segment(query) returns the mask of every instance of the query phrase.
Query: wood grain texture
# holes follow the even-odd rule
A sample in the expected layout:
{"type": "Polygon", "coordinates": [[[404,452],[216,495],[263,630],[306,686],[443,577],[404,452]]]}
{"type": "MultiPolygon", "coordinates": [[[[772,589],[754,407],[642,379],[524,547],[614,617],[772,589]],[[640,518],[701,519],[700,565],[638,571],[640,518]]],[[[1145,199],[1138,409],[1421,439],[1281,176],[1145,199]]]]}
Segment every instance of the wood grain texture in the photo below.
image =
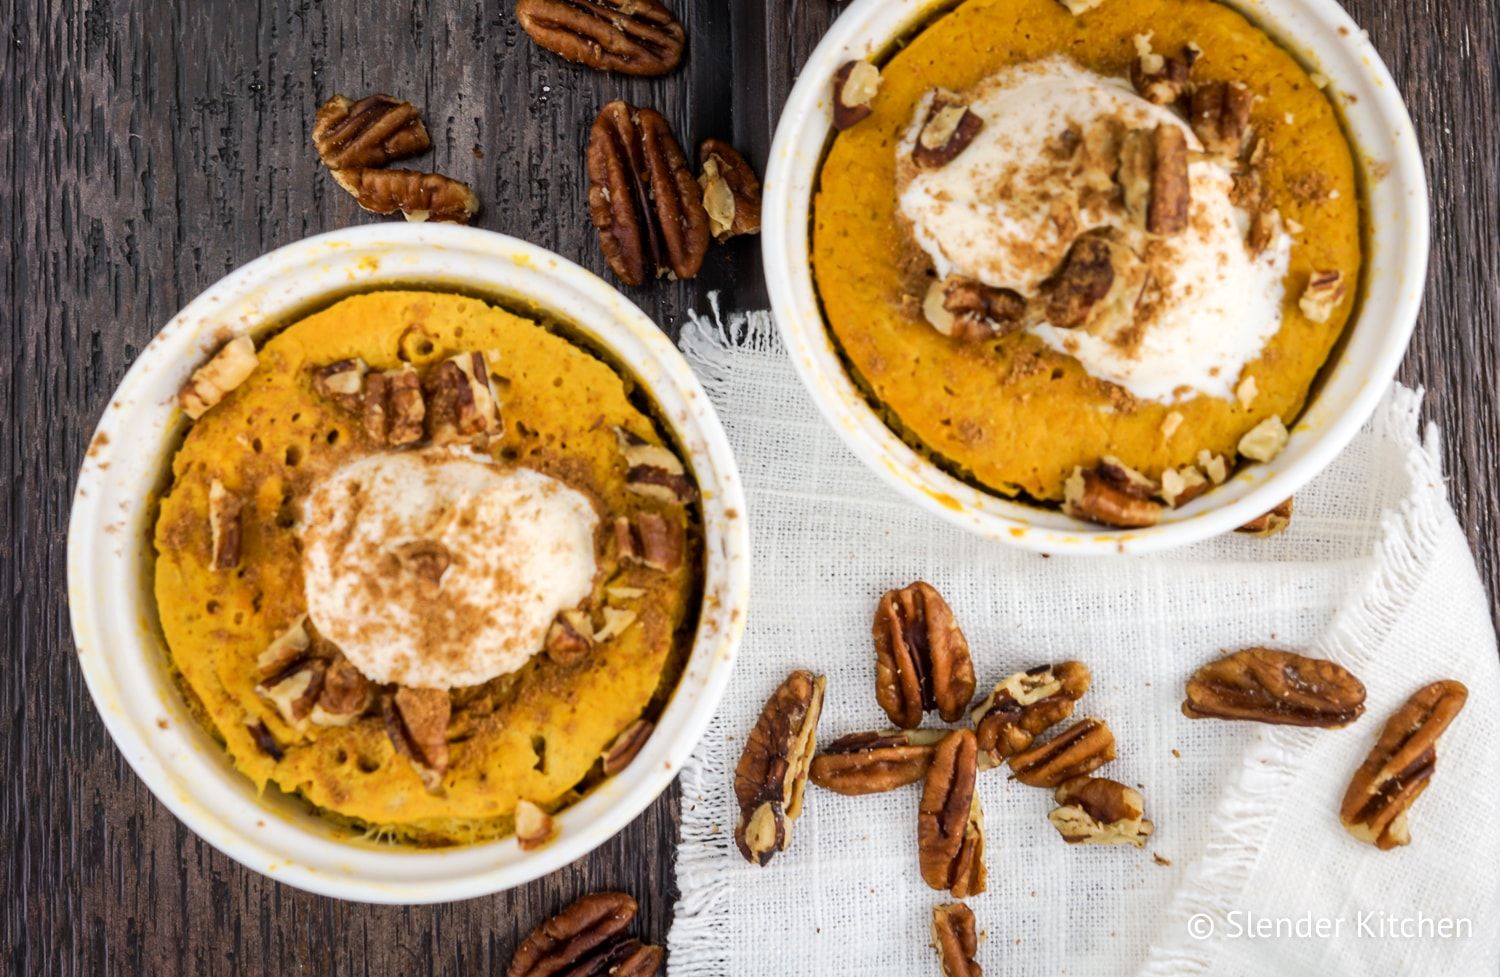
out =
{"type": "MultiPolygon", "coordinates": [[[[824,0],[669,0],[691,32],[686,64],[665,80],[626,79],[589,72],[534,48],[515,23],[508,0],[374,4],[359,0],[0,0],[0,215],[0,295],[8,357],[0,374],[5,430],[0,538],[6,667],[0,678],[0,735],[10,787],[0,797],[4,971],[13,974],[457,974],[502,972],[518,937],[557,906],[591,888],[622,887],[638,895],[645,934],[664,939],[672,905],[676,799],[671,793],[592,857],[514,893],[435,908],[353,906],[303,894],[242,869],[187,832],[138,782],[104,732],[73,661],[65,592],[65,531],[74,475],[96,416],[135,355],[176,310],[232,267],[309,234],[371,220],[319,170],[306,136],[317,104],[332,92],[393,91],[423,107],[437,147],[422,163],[474,182],[485,206],[477,225],[526,238],[608,275],[585,217],[582,141],[597,107],[617,95],[664,111],[690,150],[705,136],[727,137],[763,167],[776,115],[799,68],[840,7],[824,0]]],[[[1499,504],[1500,262],[1496,225],[1500,204],[1500,32],[1491,5],[1464,0],[1349,0],[1405,91],[1426,154],[1434,208],[1434,253],[1424,313],[1401,379],[1428,389],[1428,416],[1440,423],[1452,494],[1492,594],[1500,590],[1495,532],[1499,504]]],[[[755,240],[713,251],[700,280],[626,291],[670,333],[716,288],[729,306],[764,304],[755,240]]]]}

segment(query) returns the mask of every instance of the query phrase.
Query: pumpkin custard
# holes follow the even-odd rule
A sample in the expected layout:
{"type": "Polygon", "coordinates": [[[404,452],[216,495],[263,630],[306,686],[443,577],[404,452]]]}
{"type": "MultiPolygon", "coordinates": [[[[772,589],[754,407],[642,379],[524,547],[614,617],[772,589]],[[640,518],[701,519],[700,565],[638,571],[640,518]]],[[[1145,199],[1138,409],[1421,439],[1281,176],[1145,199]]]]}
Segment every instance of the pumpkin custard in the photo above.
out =
{"type": "Polygon", "coordinates": [[[897,434],[951,472],[999,494],[1062,507],[1072,515],[1111,526],[1144,527],[1225,480],[1242,461],[1268,461],[1280,451],[1351,311],[1361,264],[1360,211],[1351,149],[1326,93],[1290,55],[1238,13],[1211,0],[969,0],[927,25],[878,70],[857,61],[845,66],[834,82],[836,136],[824,161],[813,209],[813,271],[830,331],[854,378],[897,434]]]}
{"type": "Polygon", "coordinates": [[[261,791],[272,785],[369,839],[433,846],[481,841],[516,833],[525,847],[551,838],[551,814],[625,766],[644,742],[685,661],[701,596],[701,529],[695,485],[632,382],[585,348],[537,322],[473,298],[425,291],[387,291],[349,297],[288,327],[261,346],[236,338],[195,374],[180,398],[194,423],[175,457],[156,525],[155,595],[172,665],[200,722],[261,791]]]}

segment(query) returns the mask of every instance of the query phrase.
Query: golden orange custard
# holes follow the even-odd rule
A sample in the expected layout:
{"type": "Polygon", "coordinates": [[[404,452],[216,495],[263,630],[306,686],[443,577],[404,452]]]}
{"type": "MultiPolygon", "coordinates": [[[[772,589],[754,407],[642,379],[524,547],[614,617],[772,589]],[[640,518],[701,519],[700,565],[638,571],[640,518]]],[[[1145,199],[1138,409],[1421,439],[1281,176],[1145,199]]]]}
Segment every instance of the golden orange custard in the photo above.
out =
{"type": "Polygon", "coordinates": [[[513,832],[519,804],[529,816],[558,810],[629,761],[682,671],[701,597],[701,525],[692,477],[652,416],[645,394],[625,375],[559,330],[474,298],[431,291],[384,291],[348,297],[283,329],[260,347],[237,339],[197,373],[181,398],[194,422],[174,459],[155,528],[155,597],[172,664],[201,723],[254,785],[299,796],[327,817],[371,838],[429,845],[483,841],[513,832]]]}
{"type": "Polygon", "coordinates": [[[828,326],[856,382],[899,435],[959,476],[1006,496],[1059,502],[1070,479],[1108,459],[1117,485],[1179,503],[1223,479],[1242,458],[1266,461],[1280,448],[1351,313],[1361,265],[1360,209],[1352,153],[1330,100],[1294,58],[1238,12],[1211,0],[1106,0],[1076,15],[1057,0],[969,0],[925,26],[882,64],[871,114],[837,134],[823,164],[814,204],[813,267],[828,326]]]}

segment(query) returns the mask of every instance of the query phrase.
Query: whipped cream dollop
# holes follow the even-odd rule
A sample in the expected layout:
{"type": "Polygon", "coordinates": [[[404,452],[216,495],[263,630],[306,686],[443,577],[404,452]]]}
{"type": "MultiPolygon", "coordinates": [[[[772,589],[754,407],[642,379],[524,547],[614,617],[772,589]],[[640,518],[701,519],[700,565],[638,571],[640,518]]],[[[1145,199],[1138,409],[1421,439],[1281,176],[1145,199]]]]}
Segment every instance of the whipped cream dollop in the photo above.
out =
{"type": "Polygon", "coordinates": [[[1279,327],[1291,238],[1279,231],[1257,255],[1245,244],[1251,216],[1234,204],[1231,162],[1202,155],[1202,145],[1182,117],[1137,95],[1126,82],[1089,72],[1068,59],[1056,57],[1004,69],[961,95],[983,126],[971,143],[944,166],[915,166],[910,153],[927,116],[928,102],[919,105],[911,127],[898,149],[898,205],[916,243],[931,259],[939,277],[956,276],[1035,298],[1063,262],[1079,234],[1102,233],[1133,257],[1134,265],[1109,300],[1109,310],[1080,328],[1059,328],[1029,306],[1026,327],[1053,349],[1077,358],[1090,375],[1118,384],[1138,398],[1169,402],[1200,394],[1229,399],[1244,366],[1257,357],[1279,327]],[[1172,236],[1153,236],[1130,215],[1112,183],[1116,158],[1089,160],[1124,129],[1151,130],[1160,125],[1181,127],[1191,153],[1188,171],[1191,200],[1186,229],[1172,236]]]}
{"type": "Polygon", "coordinates": [[[591,594],[595,569],[594,534],[599,519],[587,497],[554,478],[527,468],[503,468],[467,449],[431,449],[368,455],[332,472],[315,485],[304,502],[301,533],[307,609],[310,620],[368,679],[411,687],[444,689],[475,685],[516,670],[541,649],[553,618],[591,594]]]}

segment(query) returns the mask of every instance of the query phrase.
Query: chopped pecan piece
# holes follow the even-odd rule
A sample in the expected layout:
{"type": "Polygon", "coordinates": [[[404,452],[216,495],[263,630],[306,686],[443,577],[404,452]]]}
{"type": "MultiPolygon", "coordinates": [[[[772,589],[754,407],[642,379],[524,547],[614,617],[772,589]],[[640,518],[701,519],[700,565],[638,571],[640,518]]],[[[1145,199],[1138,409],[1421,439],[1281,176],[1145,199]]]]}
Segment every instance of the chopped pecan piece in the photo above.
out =
{"type": "Polygon", "coordinates": [[[1185,505],[1205,493],[1211,486],[1207,477],[1194,466],[1185,466],[1180,469],[1163,469],[1158,496],[1169,506],[1175,508],[1185,505]]]}
{"type": "Polygon", "coordinates": [[[1342,301],[1347,291],[1347,283],[1342,272],[1335,270],[1320,270],[1312,273],[1302,295],[1299,300],[1299,307],[1304,315],[1311,321],[1319,323],[1327,322],[1334,311],[1342,301]]]}
{"type": "Polygon", "coordinates": [[[216,570],[229,570],[238,565],[241,556],[242,534],[242,514],[244,500],[229,492],[219,479],[213,479],[210,485],[208,495],[208,515],[210,530],[210,566],[216,570]]]}
{"type": "Polygon", "coordinates": [[[741,814],[734,835],[742,855],[753,864],[764,866],[776,853],[789,847],[793,822],[800,815],[809,765],[814,751],[814,740],[827,680],[804,670],[793,671],[769,698],[750,735],[736,767],[734,787],[741,814]]]}
{"type": "Polygon", "coordinates": [[[639,495],[674,504],[684,504],[697,498],[697,490],[677,455],[665,447],[648,441],[623,427],[616,427],[618,445],[626,466],[626,482],[629,489],[639,495]]]}
{"type": "Polygon", "coordinates": [[[499,397],[491,376],[487,357],[483,352],[473,351],[458,354],[431,367],[422,380],[422,390],[426,397],[426,426],[429,437],[437,444],[468,438],[496,430],[500,427],[499,397]]]}
{"type": "Polygon", "coordinates": [[[943,90],[937,90],[926,97],[927,106],[923,124],[916,137],[912,150],[912,159],[919,167],[934,168],[947,164],[964,151],[983,128],[983,120],[969,109],[956,94],[943,90]]]}
{"type": "Polygon", "coordinates": [[[590,217],[611,270],[627,285],[641,285],[649,278],[671,273],[680,279],[691,279],[698,273],[709,244],[709,219],[703,205],[702,191],[692,175],[685,156],[665,118],[652,109],[638,109],[618,99],[605,105],[591,127],[587,153],[590,217]]]}
{"type": "Polygon", "coordinates": [[[363,409],[365,377],[369,369],[363,359],[356,357],[336,361],[313,371],[312,378],[313,387],[317,393],[333,401],[343,408],[356,414],[363,409]]]}
{"type": "Polygon", "coordinates": [[[841,131],[849,128],[868,117],[873,111],[872,102],[880,87],[881,75],[875,65],[863,60],[851,60],[843,64],[833,76],[833,120],[834,128],[841,131]]]}
{"type": "Polygon", "coordinates": [[[1258,257],[1282,232],[1285,226],[1278,209],[1263,205],[1257,207],[1252,216],[1251,223],[1246,235],[1246,247],[1252,257],[1258,257]]]}
{"type": "Polygon", "coordinates": [[[374,686],[353,664],[340,655],[328,665],[318,697],[309,717],[314,724],[322,726],[346,726],[366,712],[374,702],[374,686]]]}
{"type": "Polygon", "coordinates": [[[672,71],[682,59],[686,36],[684,28],[660,0],[518,0],[515,13],[523,29],[538,45],[570,61],[596,69],[638,76],[658,76],[672,71]]]}
{"type": "Polygon", "coordinates": [[[609,975],[613,977],[654,977],[662,960],[661,948],[642,944],[625,933],[637,913],[637,902],[624,892],[602,892],[584,896],[532,930],[518,946],[505,977],[551,977],[555,975],[609,975]]]}
{"type": "Polygon", "coordinates": [[[373,94],[355,102],[342,95],[331,96],[317,111],[312,132],[312,140],[322,162],[330,169],[380,167],[394,161],[424,152],[431,148],[431,140],[418,112],[412,104],[385,94],[373,94]]]}
{"type": "Polygon", "coordinates": [[[1357,769],[1340,806],[1340,821],[1351,835],[1384,851],[1410,843],[1407,811],[1429,784],[1436,763],[1435,742],[1465,705],[1468,692],[1463,684],[1453,680],[1440,680],[1417,691],[1392,715],[1363,764],[1357,769]]]}
{"type": "Polygon", "coordinates": [[[1242,437],[1238,443],[1237,450],[1241,456],[1260,462],[1269,462],[1283,450],[1289,438],[1289,434],[1280,416],[1274,415],[1264,419],[1242,437]]]}
{"type": "Polygon", "coordinates": [[[307,656],[311,643],[306,627],[306,614],[294,618],[292,623],[272,640],[257,658],[257,675],[262,680],[272,679],[284,673],[307,656]]]}
{"type": "Polygon", "coordinates": [[[981,765],[988,767],[998,766],[1003,760],[1030,747],[1038,735],[1070,716],[1076,702],[1091,686],[1091,673],[1085,664],[1075,661],[1066,661],[1053,665],[1042,665],[1014,674],[997,684],[973,712],[971,718],[975,725],[981,765]]]}
{"type": "Polygon", "coordinates": [[[1211,453],[1205,449],[1199,451],[1197,457],[1197,464],[1213,485],[1221,484],[1228,479],[1229,471],[1228,466],[1223,456],[1211,453]]]}
{"type": "Polygon", "coordinates": [[[1248,89],[1235,84],[1224,82],[1211,82],[1196,85],[1191,96],[1189,123],[1208,153],[1238,158],[1250,129],[1249,120],[1253,97],[1248,89]]]}
{"type": "Polygon", "coordinates": [[[1059,807],[1050,812],[1049,820],[1068,844],[1130,844],[1140,849],[1154,830],[1154,823],[1144,817],[1143,801],[1139,792],[1111,779],[1080,776],[1066,781],[1057,787],[1054,798],[1059,807]]]}
{"type": "Polygon", "coordinates": [[[251,375],[258,364],[258,357],[253,341],[247,336],[239,336],[230,340],[206,363],[194,371],[186,385],[179,391],[179,403],[184,413],[194,420],[199,418],[251,375]]]}
{"type": "Polygon", "coordinates": [[[1087,718],[1078,722],[1047,742],[1032,747],[1009,758],[1013,778],[1028,786],[1054,788],[1072,778],[1087,774],[1115,758],[1115,742],[1112,732],[1102,720],[1087,718]]]}
{"type": "Polygon", "coordinates": [[[607,606],[602,609],[603,625],[594,631],[594,641],[599,644],[609,641],[623,634],[635,621],[637,617],[635,612],[607,606]]]}
{"type": "Polygon", "coordinates": [[[309,658],[256,686],[255,692],[272,703],[285,723],[294,728],[301,729],[312,710],[322,689],[327,668],[326,663],[318,659],[309,658]]]}
{"type": "Polygon", "coordinates": [[[1293,513],[1293,498],[1289,497],[1270,511],[1237,528],[1237,532],[1243,533],[1261,538],[1271,537],[1284,531],[1289,527],[1293,513]]]}
{"type": "Polygon", "coordinates": [[[929,322],[946,336],[966,341],[980,341],[1013,332],[1022,326],[1026,307],[1024,298],[1010,289],[993,288],[976,281],[952,276],[933,283],[924,304],[924,313],[929,322]]]}
{"type": "Polygon", "coordinates": [[[425,593],[436,595],[443,577],[451,563],[452,555],[448,548],[440,541],[424,538],[417,538],[403,541],[390,548],[402,570],[417,579],[425,593]]]}
{"type": "Polygon", "coordinates": [[[971,910],[962,903],[936,905],[933,909],[932,928],[932,945],[937,953],[943,977],[982,977],[982,970],[975,960],[978,948],[975,918],[971,910]]]}
{"type": "Polygon", "coordinates": [[[570,666],[582,661],[593,650],[594,632],[589,614],[585,610],[571,609],[560,613],[548,630],[544,644],[546,655],[556,664],[570,666]]]}
{"type": "Polygon", "coordinates": [[[1356,676],[1332,661],[1305,657],[1291,652],[1256,647],[1239,651],[1200,667],[1188,681],[1182,711],[1187,717],[1249,720],[1271,724],[1339,728],[1355,721],[1364,712],[1365,688],[1356,676]]]}
{"type": "Polygon", "coordinates": [[[753,170],[740,153],[727,143],[716,139],[707,139],[699,147],[700,174],[698,180],[703,192],[703,200],[713,235],[721,243],[735,236],[758,233],[760,229],[761,201],[761,185],[753,170]]]}
{"type": "Polygon", "coordinates": [[[876,655],[876,699],[895,725],[908,730],[917,727],[926,711],[936,709],[944,722],[955,722],[962,716],[974,694],[976,682],[968,644],[949,606],[936,589],[920,580],[904,588],[886,592],[878,604],[872,629],[876,655]]]}
{"type": "Polygon", "coordinates": [[[623,730],[610,744],[601,757],[602,772],[607,776],[614,776],[631,763],[654,731],[654,724],[643,718],[635,721],[623,730]]]}
{"type": "Polygon", "coordinates": [[[1046,299],[1045,314],[1048,322],[1058,328],[1073,328],[1083,324],[1096,304],[1109,294],[1115,280],[1112,245],[1097,235],[1084,235],[1075,240],[1058,271],[1042,285],[1046,299]]]}
{"type": "Polygon", "coordinates": [[[467,224],[479,209],[478,199],[469,185],[439,173],[427,173],[404,169],[365,169],[332,170],[335,180],[352,195],[363,209],[380,215],[390,215],[400,211],[407,220],[416,222],[427,221],[467,224]]]}
{"type": "Polygon", "coordinates": [[[448,764],[449,752],[446,734],[451,711],[451,701],[447,690],[399,688],[393,695],[385,697],[382,703],[387,733],[398,753],[407,757],[427,790],[437,793],[448,764]]]}
{"type": "MultiPolygon", "coordinates": [[[[1185,57],[1165,56],[1149,52],[1149,40],[1144,51],[1140,51],[1129,67],[1129,79],[1138,93],[1148,101],[1158,105],[1172,105],[1181,98],[1187,86],[1192,63],[1185,57]]],[[[1141,39],[1137,38],[1139,48],[1141,39]]]]}
{"type": "Polygon", "coordinates": [[[1058,0],[1073,16],[1078,16],[1100,6],[1105,0],[1058,0]]]}
{"type": "Polygon", "coordinates": [[[635,522],[624,516],[616,517],[614,529],[618,557],[622,563],[637,563],[662,572],[673,572],[682,566],[685,550],[684,531],[681,524],[657,513],[643,511],[637,515],[635,522]]]}
{"type": "Polygon", "coordinates": [[[972,730],[957,730],[947,734],[937,746],[925,777],[918,815],[918,844],[921,873],[925,882],[934,889],[949,891],[957,899],[985,892],[984,842],[981,810],[975,789],[977,770],[977,743],[972,730]]]}
{"type": "Polygon", "coordinates": [[[399,368],[381,372],[371,372],[366,375],[362,407],[362,425],[367,435],[378,444],[401,446],[414,443],[422,439],[426,408],[422,394],[420,378],[410,364],[402,364],[399,368]]]}
{"type": "Polygon", "coordinates": [[[1158,492],[1155,484],[1116,459],[1107,457],[1091,469],[1076,468],[1065,482],[1063,510],[1068,515],[1099,524],[1123,528],[1139,528],[1156,525],[1163,508],[1150,497],[1158,492]]]}
{"type": "Polygon", "coordinates": [[[277,763],[283,758],[284,754],[272,733],[262,720],[247,720],[246,725],[250,735],[257,748],[277,763]]]}
{"type": "Polygon", "coordinates": [[[534,803],[524,798],[517,802],[514,818],[514,831],[519,846],[524,850],[531,851],[542,847],[555,838],[557,831],[556,826],[551,815],[534,803]]]}
{"type": "Polygon", "coordinates": [[[810,780],[819,786],[841,794],[854,796],[884,792],[922,780],[931,762],[937,743],[947,735],[939,730],[898,731],[851,733],[830,743],[813,759],[810,769],[810,780]]]}
{"type": "Polygon", "coordinates": [[[1184,131],[1175,124],[1162,123],[1151,130],[1134,129],[1126,133],[1121,146],[1119,176],[1126,207],[1134,220],[1153,235],[1174,236],[1186,229],[1190,203],[1190,186],[1188,176],[1188,149],[1184,131]]]}

